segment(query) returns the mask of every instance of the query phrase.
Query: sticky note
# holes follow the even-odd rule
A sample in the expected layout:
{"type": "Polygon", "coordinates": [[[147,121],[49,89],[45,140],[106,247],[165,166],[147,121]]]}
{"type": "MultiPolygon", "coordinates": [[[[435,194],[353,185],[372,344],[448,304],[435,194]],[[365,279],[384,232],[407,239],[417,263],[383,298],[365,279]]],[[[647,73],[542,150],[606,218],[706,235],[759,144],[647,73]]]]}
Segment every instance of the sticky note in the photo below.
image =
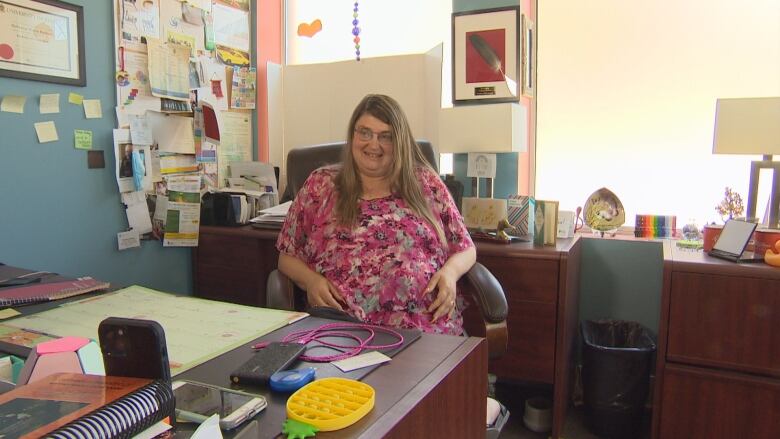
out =
{"type": "Polygon", "coordinates": [[[26,100],[26,96],[21,96],[5,95],[0,106],[0,111],[5,112],[19,113],[20,114],[24,113],[24,107],[26,100]]]}
{"type": "Polygon", "coordinates": [[[59,140],[55,125],[53,121],[48,121],[44,122],[39,122],[34,124],[38,139],[39,143],[44,143],[51,142],[59,140]]]}
{"type": "Polygon", "coordinates": [[[69,103],[77,105],[82,105],[83,100],[83,96],[79,94],[71,92],[69,95],[68,100],[69,98],[69,103]]]}
{"type": "Polygon", "coordinates": [[[98,99],[83,99],[83,106],[86,118],[90,119],[95,118],[102,118],[102,114],[101,101],[98,99]]]}
{"type": "Polygon", "coordinates": [[[93,135],[92,131],[87,130],[83,130],[76,129],[74,132],[74,144],[75,148],[80,149],[92,149],[92,143],[93,135]]]}
{"type": "Polygon", "coordinates": [[[53,94],[44,94],[40,95],[40,103],[39,101],[40,110],[39,110],[41,114],[59,113],[60,111],[59,104],[60,94],[57,93],[53,94]]]}

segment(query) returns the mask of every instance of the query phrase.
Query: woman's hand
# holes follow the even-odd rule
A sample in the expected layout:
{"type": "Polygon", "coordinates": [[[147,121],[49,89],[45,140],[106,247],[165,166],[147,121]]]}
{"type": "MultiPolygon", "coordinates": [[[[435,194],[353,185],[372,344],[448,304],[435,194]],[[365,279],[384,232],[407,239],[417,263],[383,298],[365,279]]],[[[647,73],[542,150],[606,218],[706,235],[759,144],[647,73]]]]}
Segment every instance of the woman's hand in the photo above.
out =
{"type": "Polygon", "coordinates": [[[431,293],[435,290],[437,291],[435,299],[428,309],[428,312],[434,312],[432,323],[441,317],[447,315],[448,317],[455,308],[456,302],[456,285],[459,275],[451,270],[446,265],[433,275],[424,292],[426,294],[431,293]]]}
{"type": "Polygon", "coordinates": [[[324,276],[308,267],[303,261],[294,256],[280,252],[278,266],[280,271],[288,277],[297,285],[307,293],[307,299],[309,306],[325,306],[335,308],[343,311],[344,310],[339,301],[346,305],[346,301],[340,291],[329,281],[324,276]]]}
{"type": "Polygon", "coordinates": [[[324,306],[338,309],[343,311],[342,303],[346,303],[340,291],[328,280],[322,275],[312,271],[304,286],[307,294],[307,298],[309,306],[324,306]]]}

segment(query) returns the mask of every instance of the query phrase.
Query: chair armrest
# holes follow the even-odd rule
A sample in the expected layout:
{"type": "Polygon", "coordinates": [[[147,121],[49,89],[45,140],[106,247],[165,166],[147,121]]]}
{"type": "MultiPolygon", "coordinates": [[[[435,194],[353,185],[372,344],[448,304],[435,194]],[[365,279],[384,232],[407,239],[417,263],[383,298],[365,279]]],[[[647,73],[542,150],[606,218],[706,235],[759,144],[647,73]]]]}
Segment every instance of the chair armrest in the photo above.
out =
{"type": "Polygon", "coordinates": [[[499,323],[505,321],[508,313],[508,307],[506,297],[502,287],[493,274],[485,267],[477,261],[474,265],[466,274],[467,279],[473,288],[473,296],[479,302],[479,306],[485,321],[491,323],[499,323]]]}
{"type": "Polygon", "coordinates": [[[295,310],[294,297],[294,283],[285,275],[277,269],[272,271],[269,275],[267,280],[266,297],[266,307],[275,309],[288,310],[292,311],[295,310]]]}

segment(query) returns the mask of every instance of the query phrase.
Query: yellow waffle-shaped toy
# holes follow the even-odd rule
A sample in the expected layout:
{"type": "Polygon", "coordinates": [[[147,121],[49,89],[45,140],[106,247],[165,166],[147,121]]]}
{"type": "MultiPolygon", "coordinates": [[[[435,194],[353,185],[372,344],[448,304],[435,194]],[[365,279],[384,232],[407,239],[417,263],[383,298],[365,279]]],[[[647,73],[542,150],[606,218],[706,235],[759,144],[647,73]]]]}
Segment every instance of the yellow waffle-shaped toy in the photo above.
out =
{"type": "Polygon", "coordinates": [[[359,420],[373,408],[375,401],[375,391],[371,386],[356,380],[341,378],[324,378],[310,383],[301,388],[291,395],[287,402],[287,417],[316,427],[321,431],[332,431],[348,427],[359,420]]]}

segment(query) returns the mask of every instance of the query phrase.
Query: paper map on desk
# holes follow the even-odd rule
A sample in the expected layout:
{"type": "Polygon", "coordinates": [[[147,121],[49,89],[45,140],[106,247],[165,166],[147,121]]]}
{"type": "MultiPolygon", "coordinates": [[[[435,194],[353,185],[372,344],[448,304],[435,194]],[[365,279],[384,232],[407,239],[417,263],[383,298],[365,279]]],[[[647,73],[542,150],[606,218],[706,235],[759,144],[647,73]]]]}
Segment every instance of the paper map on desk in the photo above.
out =
{"type": "Polygon", "coordinates": [[[100,322],[109,316],[155,320],[164,327],[172,376],[180,373],[265,334],[305,317],[305,313],[268,309],[168,294],[138,286],[132,286],[116,292],[68,303],[54,309],[6,321],[5,325],[57,336],[79,336],[98,340],[97,328],[100,322]]]}

